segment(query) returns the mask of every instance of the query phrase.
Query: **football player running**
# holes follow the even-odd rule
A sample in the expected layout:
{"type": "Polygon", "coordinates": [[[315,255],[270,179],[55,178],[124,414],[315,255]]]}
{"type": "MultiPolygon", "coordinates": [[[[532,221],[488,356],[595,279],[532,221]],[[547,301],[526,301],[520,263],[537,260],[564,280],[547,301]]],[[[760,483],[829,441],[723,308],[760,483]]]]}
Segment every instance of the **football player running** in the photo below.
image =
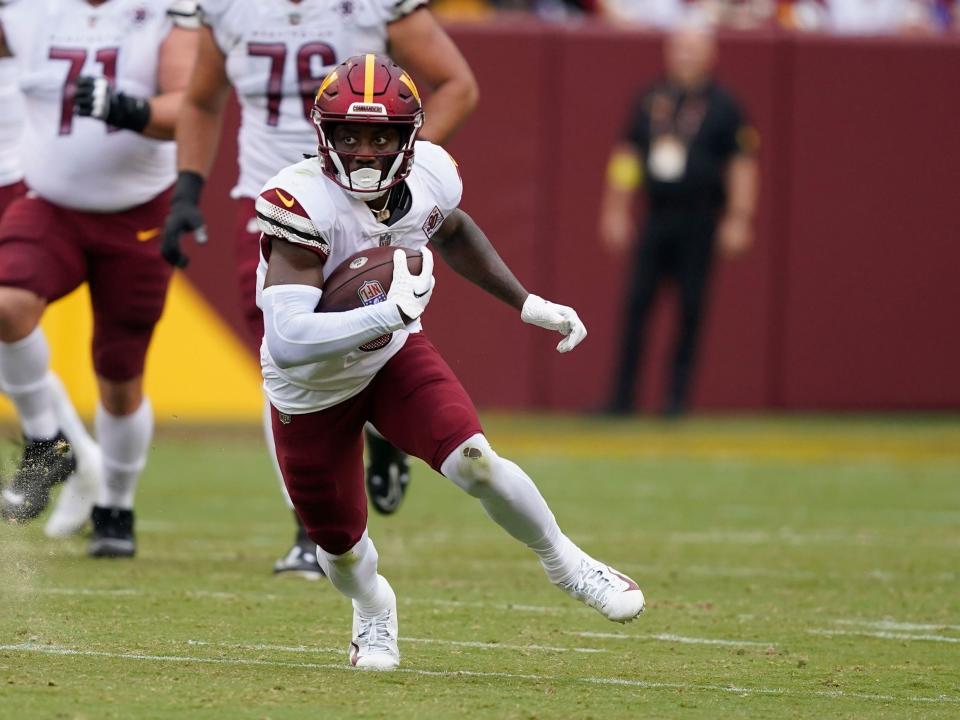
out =
{"type": "Polygon", "coordinates": [[[388,58],[369,54],[350,58],[329,74],[318,92],[313,113],[319,139],[319,155],[286,168],[266,183],[255,204],[263,236],[258,278],[258,302],[266,322],[261,357],[264,385],[270,403],[277,456],[289,494],[317,550],[320,564],[336,588],[353,601],[353,634],[348,657],[360,668],[391,670],[399,665],[397,602],[391,586],[378,572],[378,554],[368,534],[362,459],[362,430],[368,420],[399,448],[421,459],[478,500],[496,523],[537,555],[550,581],[611,620],[625,623],[643,611],[644,596],[635,582],[585,553],[561,532],[553,515],[531,479],[515,464],[497,454],[485,437],[470,397],[421,329],[420,318],[430,300],[434,284],[430,246],[458,273],[516,309],[522,321],[561,333],[558,352],[570,352],[587,334],[575,311],[529,293],[512,274],[477,225],[458,206],[463,188],[454,162],[442,148],[417,138],[424,116],[416,87],[408,74],[388,58]],[[409,273],[404,250],[396,250],[392,283],[383,301],[344,312],[316,312],[326,277],[351,254],[379,246],[388,232],[394,245],[422,251],[423,263],[419,276],[409,273]]]}
{"type": "MultiPolygon", "coordinates": [[[[427,0],[356,0],[340,3],[318,0],[256,3],[239,0],[203,0],[203,21],[198,58],[177,126],[179,175],[164,235],[164,255],[174,266],[185,267],[187,259],[181,248],[181,234],[194,230],[199,241],[205,238],[204,222],[198,206],[203,184],[213,165],[225,106],[232,85],[236,91],[242,114],[239,136],[239,178],[232,194],[236,199],[235,240],[238,283],[250,337],[259,345],[263,332],[263,317],[256,305],[256,270],[259,257],[259,234],[254,201],[265,182],[281,168],[303,159],[303,151],[315,142],[315,132],[310,116],[314,95],[326,74],[342,59],[363,52],[388,52],[431,86],[433,92],[427,104],[430,117],[423,129],[423,137],[442,144],[472,111],[477,99],[477,87],[468,64],[426,7],[427,0]]],[[[406,454],[399,452],[368,426],[367,439],[369,458],[366,479],[371,503],[377,511],[386,515],[397,510],[410,479],[406,454]]],[[[274,565],[274,573],[302,575],[313,580],[321,576],[314,543],[310,541],[296,512],[297,533],[292,548],[274,565]]],[[[267,444],[273,459],[269,409],[265,402],[263,420],[267,444]]]]}
{"type": "MultiPolygon", "coordinates": [[[[0,217],[12,201],[26,193],[26,187],[22,181],[23,173],[20,160],[19,145],[23,116],[22,100],[17,82],[16,63],[9,53],[0,50],[0,107],[4,108],[0,116],[0,217]]],[[[2,34],[2,16],[13,3],[8,1],[0,1],[0,46],[6,47],[5,38],[2,34]]]]}
{"type": "Polygon", "coordinates": [[[4,41],[0,55],[14,57],[28,117],[21,140],[25,179],[32,192],[11,202],[0,223],[0,382],[17,409],[26,443],[17,472],[3,492],[0,511],[7,520],[25,523],[40,514],[48,503],[50,490],[78,468],[56,382],[48,373],[49,350],[39,322],[47,306],[87,281],[94,316],[93,361],[100,397],[94,424],[102,452],[100,488],[91,513],[93,532],[88,552],[95,557],[129,557],[135,553],[133,503],[136,483],[145,464],[153,426],[151,405],[143,393],[142,378],[146,351],[163,307],[171,270],[160,256],[160,227],[169,206],[169,189],[175,178],[174,122],[196,52],[196,3],[185,0],[41,0],[16,3],[2,14],[4,41]]]}
{"type": "MultiPolygon", "coordinates": [[[[91,510],[97,494],[100,461],[99,448],[90,436],[76,412],[62,383],[53,373],[49,372],[47,377],[59,423],[75,454],[76,470],[67,478],[54,509],[44,527],[45,534],[52,537],[64,537],[76,532],[89,521],[91,510]]],[[[23,181],[20,140],[23,126],[23,101],[18,84],[15,58],[8,55],[5,38],[2,34],[2,13],[19,0],[0,1],[0,56],[0,105],[3,109],[0,119],[0,217],[14,200],[26,194],[27,189],[23,181]]]]}

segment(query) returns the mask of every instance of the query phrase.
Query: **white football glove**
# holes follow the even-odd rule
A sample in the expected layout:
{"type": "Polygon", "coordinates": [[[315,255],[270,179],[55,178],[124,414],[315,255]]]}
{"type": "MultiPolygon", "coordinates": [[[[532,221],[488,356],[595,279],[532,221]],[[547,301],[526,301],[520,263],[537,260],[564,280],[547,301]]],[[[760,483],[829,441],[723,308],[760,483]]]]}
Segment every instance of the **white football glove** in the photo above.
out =
{"type": "Polygon", "coordinates": [[[521,319],[527,323],[558,332],[565,336],[557,346],[557,351],[563,353],[568,352],[577,346],[587,336],[587,330],[577,314],[572,308],[547,301],[531,293],[524,303],[521,313],[521,319]]]}
{"type": "Polygon", "coordinates": [[[406,255],[403,250],[397,249],[394,254],[394,267],[393,276],[390,288],[387,294],[387,300],[395,302],[404,317],[412,321],[420,317],[430,300],[435,283],[433,272],[434,265],[432,252],[425,246],[421,251],[422,257],[422,268],[419,275],[413,275],[409,272],[406,255]]]}

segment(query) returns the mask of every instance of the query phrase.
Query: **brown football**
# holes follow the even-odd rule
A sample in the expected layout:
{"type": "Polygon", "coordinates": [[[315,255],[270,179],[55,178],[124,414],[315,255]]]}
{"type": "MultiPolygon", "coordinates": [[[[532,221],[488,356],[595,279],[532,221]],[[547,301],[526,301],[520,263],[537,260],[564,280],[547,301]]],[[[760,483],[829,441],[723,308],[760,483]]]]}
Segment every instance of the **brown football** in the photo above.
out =
{"type": "Polygon", "coordinates": [[[341,312],[384,301],[392,281],[394,252],[398,249],[404,250],[407,256],[408,268],[412,274],[419,274],[422,268],[422,256],[419,251],[391,246],[385,246],[362,251],[350,256],[334,270],[324,283],[322,296],[316,309],[319,312],[341,312]]]}

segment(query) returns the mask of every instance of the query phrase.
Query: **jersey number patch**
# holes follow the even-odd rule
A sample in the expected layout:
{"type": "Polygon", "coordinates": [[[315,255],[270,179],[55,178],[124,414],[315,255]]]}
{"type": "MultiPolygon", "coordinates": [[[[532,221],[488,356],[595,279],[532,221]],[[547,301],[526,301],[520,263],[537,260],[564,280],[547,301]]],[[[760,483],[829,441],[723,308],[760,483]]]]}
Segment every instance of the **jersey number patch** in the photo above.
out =
{"type": "MultiPolygon", "coordinates": [[[[69,135],[72,131],[72,126],[74,114],[74,102],[76,91],[76,80],[81,74],[87,59],[88,51],[82,48],[51,47],[49,54],[49,60],[63,60],[70,63],[62,94],[59,135],[69,135]]],[[[97,50],[95,54],[95,61],[101,65],[103,77],[112,85],[115,83],[119,48],[113,47],[97,50]]]]}
{"type": "MultiPolygon", "coordinates": [[[[304,117],[309,120],[315,93],[325,77],[327,73],[313,74],[310,61],[317,56],[324,68],[336,65],[336,56],[333,48],[325,43],[311,42],[303,45],[296,51],[296,70],[304,117]]],[[[255,57],[265,57],[270,59],[270,68],[266,91],[267,103],[267,125],[275,127],[279,124],[280,106],[283,96],[283,77],[288,51],[286,43],[251,43],[247,45],[248,55],[255,57]]]]}

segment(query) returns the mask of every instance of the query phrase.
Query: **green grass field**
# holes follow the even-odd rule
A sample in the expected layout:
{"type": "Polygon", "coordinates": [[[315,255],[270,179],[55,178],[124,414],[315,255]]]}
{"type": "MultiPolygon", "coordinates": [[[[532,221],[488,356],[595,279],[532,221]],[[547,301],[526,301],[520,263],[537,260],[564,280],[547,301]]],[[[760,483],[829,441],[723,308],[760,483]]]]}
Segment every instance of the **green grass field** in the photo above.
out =
{"type": "Polygon", "coordinates": [[[490,523],[476,502],[419,464],[405,506],[395,518],[371,517],[370,530],[399,599],[402,666],[395,674],[362,673],[348,667],[351,606],[327,584],[271,577],[271,564],[289,545],[293,531],[255,430],[160,432],[138,496],[139,557],[132,561],[89,560],[83,538],[48,541],[36,525],[0,528],[0,719],[44,718],[417,718],[960,718],[960,418],[886,418],[703,419],[673,424],[546,418],[491,417],[487,433],[501,454],[517,461],[536,479],[567,533],[587,550],[636,578],[648,597],[648,610],[632,625],[613,624],[549,586],[533,556],[490,523]]]}

